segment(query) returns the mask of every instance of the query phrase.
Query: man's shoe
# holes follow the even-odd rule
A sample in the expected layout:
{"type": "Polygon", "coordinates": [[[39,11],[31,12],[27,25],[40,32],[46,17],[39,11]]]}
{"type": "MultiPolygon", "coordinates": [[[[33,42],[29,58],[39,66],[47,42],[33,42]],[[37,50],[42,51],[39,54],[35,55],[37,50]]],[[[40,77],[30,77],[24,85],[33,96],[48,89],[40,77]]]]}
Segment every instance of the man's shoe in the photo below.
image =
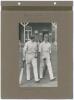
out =
{"type": "Polygon", "coordinates": [[[40,82],[40,79],[34,82],[38,83],[40,82]]]}
{"type": "Polygon", "coordinates": [[[51,78],[50,81],[54,81],[56,78],[55,76],[52,80],[51,78]]]}
{"type": "Polygon", "coordinates": [[[27,81],[30,81],[30,79],[27,79],[27,81]]]}
{"type": "Polygon", "coordinates": [[[43,79],[43,77],[40,77],[40,79],[43,79]]]}

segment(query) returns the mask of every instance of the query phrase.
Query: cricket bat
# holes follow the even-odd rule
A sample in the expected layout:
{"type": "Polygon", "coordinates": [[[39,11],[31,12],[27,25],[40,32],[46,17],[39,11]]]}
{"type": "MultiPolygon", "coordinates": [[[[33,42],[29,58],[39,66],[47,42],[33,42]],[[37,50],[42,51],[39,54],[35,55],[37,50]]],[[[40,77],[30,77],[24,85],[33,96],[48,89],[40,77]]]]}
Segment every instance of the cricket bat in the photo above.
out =
{"type": "Polygon", "coordinates": [[[23,83],[22,82],[23,75],[24,69],[24,64],[25,62],[23,60],[23,67],[21,68],[19,80],[19,84],[23,83]]]}

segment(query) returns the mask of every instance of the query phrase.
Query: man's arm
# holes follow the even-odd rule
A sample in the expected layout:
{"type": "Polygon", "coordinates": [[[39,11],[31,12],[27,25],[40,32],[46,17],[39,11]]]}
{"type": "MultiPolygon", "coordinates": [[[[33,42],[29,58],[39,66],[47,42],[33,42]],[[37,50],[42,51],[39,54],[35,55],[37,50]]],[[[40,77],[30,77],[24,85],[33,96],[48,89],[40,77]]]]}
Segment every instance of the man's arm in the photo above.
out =
{"type": "Polygon", "coordinates": [[[51,59],[51,43],[50,46],[50,50],[49,48],[50,57],[50,61],[51,59]]]}
{"type": "Polygon", "coordinates": [[[23,50],[23,61],[26,60],[26,56],[27,48],[27,43],[25,43],[23,50]]]}
{"type": "Polygon", "coordinates": [[[39,53],[41,53],[41,50],[42,44],[39,44],[39,53]]]}

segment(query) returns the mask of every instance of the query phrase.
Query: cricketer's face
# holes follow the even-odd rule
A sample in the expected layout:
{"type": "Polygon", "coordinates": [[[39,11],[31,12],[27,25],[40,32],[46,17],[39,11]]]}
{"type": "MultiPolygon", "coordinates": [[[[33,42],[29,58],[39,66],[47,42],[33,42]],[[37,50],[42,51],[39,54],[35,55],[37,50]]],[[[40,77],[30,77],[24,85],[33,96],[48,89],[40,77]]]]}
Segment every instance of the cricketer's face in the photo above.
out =
{"type": "Polygon", "coordinates": [[[48,39],[48,34],[45,34],[44,37],[44,41],[46,41],[47,43],[48,39]]]}
{"type": "Polygon", "coordinates": [[[39,40],[42,41],[43,39],[43,34],[41,32],[39,35],[39,40]]]}
{"type": "Polygon", "coordinates": [[[35,41],[38,41],[38,34],[35,34],[35,41]]]}

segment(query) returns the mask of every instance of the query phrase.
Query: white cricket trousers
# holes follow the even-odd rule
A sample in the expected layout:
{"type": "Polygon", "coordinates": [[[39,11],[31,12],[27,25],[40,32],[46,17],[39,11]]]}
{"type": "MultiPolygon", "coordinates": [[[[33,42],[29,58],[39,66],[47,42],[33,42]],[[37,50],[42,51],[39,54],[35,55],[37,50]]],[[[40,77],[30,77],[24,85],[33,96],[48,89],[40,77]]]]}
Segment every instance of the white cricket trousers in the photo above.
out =
{"type": "Polygon", "coordinates": [[[31,54],[29,55],[27,55],[27,59],[25,60],[27,60],[26,63],[26,70],[27,80],[30,80],[30,70],[32,64],[33,70],[35,81],[38,81],[39,80],[38,75],[37,62],[37,58],[33,57],[35,56],[31,54]]]}
{"type": "Polygon", "coordinates": [[[40,78],[43,78],[43,73],[45,65],[45,63],[46,61],[46,64],[48,71],[50,79],[50,80],[54,79],[52,67],[50,59],[50,57],[46,57],[46,60],[45,61],[42,59],[41,58],[40,67],[40,78]]]}

